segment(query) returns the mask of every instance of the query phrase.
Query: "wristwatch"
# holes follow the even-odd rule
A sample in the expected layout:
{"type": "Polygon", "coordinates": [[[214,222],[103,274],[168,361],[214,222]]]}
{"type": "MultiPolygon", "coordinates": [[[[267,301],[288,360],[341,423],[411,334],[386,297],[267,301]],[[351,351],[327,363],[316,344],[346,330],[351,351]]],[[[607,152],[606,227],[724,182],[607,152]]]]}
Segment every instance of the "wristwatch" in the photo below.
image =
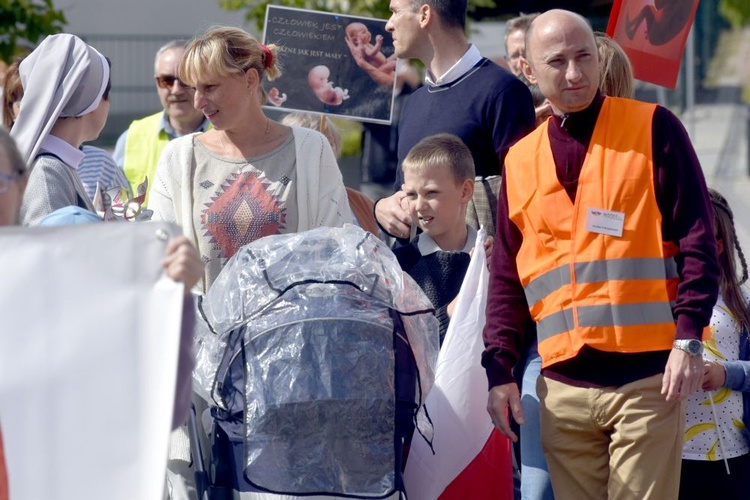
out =
{"type": "Polygon", "coordinates": [[[692,357],[701,355],[703,351],[703,345],[701,341],[693,339],[682,339],[673,341],[673,348],[681,350],[686,352],[692,357]]]}

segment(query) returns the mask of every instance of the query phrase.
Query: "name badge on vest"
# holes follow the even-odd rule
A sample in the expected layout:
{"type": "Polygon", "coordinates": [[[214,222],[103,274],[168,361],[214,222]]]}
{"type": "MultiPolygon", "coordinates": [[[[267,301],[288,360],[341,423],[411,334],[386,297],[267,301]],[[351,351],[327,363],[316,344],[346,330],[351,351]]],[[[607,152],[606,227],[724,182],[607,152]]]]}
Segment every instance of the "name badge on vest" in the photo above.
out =
{"type": "Polygon", "coordinates": [[[587,208],[587,212],[585,228],[587,231],[611,236],[622,237],[624,225],[625,213],[600,209],[587,208]]]}

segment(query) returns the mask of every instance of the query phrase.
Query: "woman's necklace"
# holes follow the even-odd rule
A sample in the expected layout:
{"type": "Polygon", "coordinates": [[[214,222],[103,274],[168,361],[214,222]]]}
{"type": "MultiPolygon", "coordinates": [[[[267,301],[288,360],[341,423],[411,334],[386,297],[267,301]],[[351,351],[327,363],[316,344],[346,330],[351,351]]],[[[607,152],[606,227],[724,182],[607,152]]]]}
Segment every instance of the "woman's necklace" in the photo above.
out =
{"type": "MultiPolygon", "coordinates": [[[[257,156],[256,151],[262,151],[267,144],[266,139],[269,133],[270,127],[270,119],[266,116],[266,124],[264,132],[262,137],[259,142],[259,144],[251,147],[250,150],[253,154],[248,155],[244,153],[242,148],[235,145],[239,151],[240,155],[245,158],[250,157],[257,156]]],[[[219,133],[219,140],[222,147],[223,151],[225,157],[233,157],[229,153],[224,139],[226,135],[225,133],[219,133]]]]}

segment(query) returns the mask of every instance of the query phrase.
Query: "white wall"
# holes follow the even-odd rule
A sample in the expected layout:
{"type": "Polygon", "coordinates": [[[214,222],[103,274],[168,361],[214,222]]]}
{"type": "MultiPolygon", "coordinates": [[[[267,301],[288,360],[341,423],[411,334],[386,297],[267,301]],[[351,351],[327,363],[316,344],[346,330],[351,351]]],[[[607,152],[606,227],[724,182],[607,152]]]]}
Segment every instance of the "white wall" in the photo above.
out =
{"type": "Polygon", "coordinates": [[[472,22],[469,26],[469,40],[476,45],[482,55],[487,58],[504,57],[506,54],[504,42],[505,28],[505,21],[490,21],[486,22],[472,22]]]}
{"type": "Polygon", "coordinates": [[[63,10],[68,21],[67,31],[80,35],[102,34],[153,35],[165,34],[170,35],[184,35],[191,36],[214,24],[221,24],[245,27],[244,14],[238,11],[233,12],[222,10],[216,0],[53,0],[55,8],[63,10]]]}
{"type": "MultiPolygon", "coordinates": [[[[170,38],[189,38],[216,24],[241,27],[259,37],[254,21],[248,24],[244,18],[244,12],[223,10],[219,7],[218,0],[52,0],[55,8],[63,10],[68,22],[64,31],[81,36],[112,60],[112,97],[109,120],[100,138],[103,145],[111,145],[122,130],[126,128],[131,119],[153,113],[160,108],[153,81],[153,59],[157,48],[170,38]]],[[[504,55],[504,22],[490,22],[470,24],[470,38],[478,47],[483,55],[491,58],[504,55]]]]}

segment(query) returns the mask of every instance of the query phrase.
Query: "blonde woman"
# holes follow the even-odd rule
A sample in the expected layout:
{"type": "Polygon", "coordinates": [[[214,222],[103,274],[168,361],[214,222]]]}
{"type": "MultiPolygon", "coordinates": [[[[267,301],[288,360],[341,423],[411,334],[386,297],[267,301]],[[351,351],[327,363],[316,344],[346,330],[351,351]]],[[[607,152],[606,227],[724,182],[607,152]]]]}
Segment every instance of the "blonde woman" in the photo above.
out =
{"type": "Polygon", "coordinates": [[[280,76],[276,46],[264,46],[240,28],[215,27],[190,42],[181,61],[179,74],[182,81],[194,88],[194,104],[210,121],[213,127],[205,133],[188,135],[170,142],[162,153],[149,203],[156,219],[177,222],[196,245],[206,265],[203,293],[209,288],[229,258],[242,246],[264,236],[302,231],[322,226],[340,226],[353,220],[343,182],[333,151],[324,136],[310,129],[284,126],[268,118],[261,107],[267,99],[262,83],[280,76]]]}
{"type": "MultiPolygon", "coordinates": [[[[267,117],[261,108],[268,98],[262,84],[281,76],[276,45],[265,46],[241,29],[229,27],[213,27],[188,43],[180,63],[179,79],[194,90],[194,106],[211,122],[212,128],[204,133],[195,133],[169,141],[160,158],[149,200],[154,219],[174,222],[182,226],[185,235],[193,242],[206,265],[203,279],[198,291],[204,293],[210,288],[226,263],[242,246],[265,236],[303,231],[322,226],[340,226],[353,220],[340,171],[328,140],[321,133],[305,128],[284,126],[267,117]]],[[[184,430],[180,429],[172,437],[171,458],[168,475],[175,499],[180,480],[192,488],[192,471],[187,467],[191,461],[184,430]]],[[[248,483],[241,477],[241,468],[232,466],[229,455],[219,458],[221,467],[229,476],[216,477],[216,482],[242,492],[242,498],[264,498],[272,495],[248,491],[248,483]]],[[[205,407],[201,401],[195,405],[200,415],[205,407]]]]}

